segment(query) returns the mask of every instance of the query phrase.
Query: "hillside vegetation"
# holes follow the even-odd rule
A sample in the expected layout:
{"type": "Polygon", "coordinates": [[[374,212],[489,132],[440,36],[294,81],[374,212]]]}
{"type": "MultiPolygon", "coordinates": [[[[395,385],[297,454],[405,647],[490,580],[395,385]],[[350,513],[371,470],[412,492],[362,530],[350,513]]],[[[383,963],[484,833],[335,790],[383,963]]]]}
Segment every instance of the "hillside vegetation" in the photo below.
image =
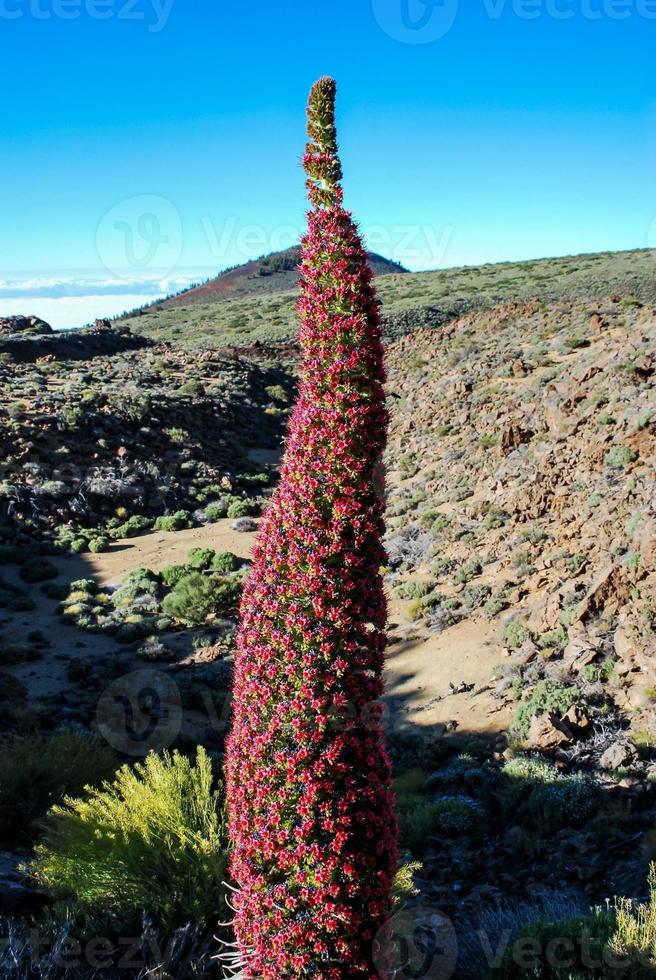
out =
{"type": "MultiPolygon", "coordinates": [[[[656,302],[656,254],[651,249],[618,253],[603,253],[561,258],[448,269],[430,272],[378,275],[376,286],[391,335],[421,326],[428,322],[432,325],[477,308],[488,307],[505,300],[539,298],[545,301],[572,298],[602,298],[612,293],[646,302],[656,302]]],[[[217,347],[234,344],[288,340],[295,336],[297,289],[268,290],[269,279],[258,277],[256,284],[259,291],[262,281],[268,286],[265,293],[218,293],[206,295],[201,288],[119,319],[118,323],[146,336],[180,345],[217,347]]]]}

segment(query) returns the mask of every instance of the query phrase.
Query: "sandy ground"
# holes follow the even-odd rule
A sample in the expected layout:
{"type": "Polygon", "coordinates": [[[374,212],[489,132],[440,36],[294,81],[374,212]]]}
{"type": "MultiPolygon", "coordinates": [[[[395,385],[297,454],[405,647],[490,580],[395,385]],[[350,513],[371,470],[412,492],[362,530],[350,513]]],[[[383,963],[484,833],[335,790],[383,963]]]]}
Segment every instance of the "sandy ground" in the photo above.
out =
{"type": "Polygon", "coordinates": [[[218,552],[229,551],[243,558],[248,558],[257,534],[236,532],[231,529],[232,520],[225,519],[204,527],[175,532],[155,532],[113,545],[109,551],[103,554],[83,556],[86,577],[93,577],[101,586],[118,585],[126,573],[143,566],[157,572],[167,565],[184,564],[191,548],[200,547],[211,548],[218,552]]]}
{"type": "MultiPolygon", "coordinates": [[[[498,655],[491,626],[481,621],[465,621],[439,634],[432,634],[408,621],[403,614],[405,603],[391,602],[390,643],[386,673],[386,705],[389,723],[400,728],[418,726],[438,735],[445,728],[476,733],[497,732],[505,728],[509,720],[508,712],[493,698],[490,685],[498,655]],[[450,685],[457,687],[463,683],[474,687],[468,693],[452,694],[450,685]]],[[[249,557],[256,534],[233,532],[230,520],[222,520],[206,527],[171,533],[157,532],[114,544],[108,553],[56,559],[62,582],[91,576],[102,586],[116,586],[129,571],[143,566],[159,572],[163,566],[185,562],[190,549],[198,546],[231,551],[241,557],[249,557]]],[[[109,637],[89,636],[62,624],[56,613],[57,603],[42,596],[37,588],[31,591],[39,606],[33,613],[1,614],[4,635],[9,641],[23,639],[31,630],[41,630],[52,643],[40,662],[17,665],[12,671],[36,697],[64,690],[71,685],[66,676],[66,656],[93,658],[116,652],[115,642],[109,637]]],[[[6,578],[22,585],[16,573],[6,569],[6,578]]]]}

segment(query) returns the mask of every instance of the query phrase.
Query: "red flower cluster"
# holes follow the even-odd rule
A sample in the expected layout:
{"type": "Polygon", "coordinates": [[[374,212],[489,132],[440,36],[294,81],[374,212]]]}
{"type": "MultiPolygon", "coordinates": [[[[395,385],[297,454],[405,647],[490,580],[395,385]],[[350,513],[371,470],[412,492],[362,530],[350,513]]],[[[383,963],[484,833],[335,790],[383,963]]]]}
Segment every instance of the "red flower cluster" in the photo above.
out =
{"type": "Polygon", "coordinates": [[[379,568],[384,563],[382,459],[387,423],[379,310],[365,252],[350,214],[343,209],[334,120],[335,82],[324,78],[312,90],[308,112],[310,141],[304,160],[312,209],[303,248],[301,313],[302,379],[299,397],[291,419],[280,485],[264,518],[244,595],[235,676],[233,725],[226,754],[233,879],[237,882],[235,929],[249,978],[377,978],[372,958],[372,939],[389,916],[391,887],[397,864],[396,829],[388,758],[384,747],[378,700],[381,694],[387,610],[379,568]]]}

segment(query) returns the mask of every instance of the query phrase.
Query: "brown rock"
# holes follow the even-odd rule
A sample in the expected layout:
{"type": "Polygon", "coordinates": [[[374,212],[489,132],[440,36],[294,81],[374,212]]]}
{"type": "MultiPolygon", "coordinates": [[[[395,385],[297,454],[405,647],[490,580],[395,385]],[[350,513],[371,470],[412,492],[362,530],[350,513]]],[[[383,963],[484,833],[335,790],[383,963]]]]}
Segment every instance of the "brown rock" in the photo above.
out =
{"type": "Polygon", "coordinates": [[[588,648],[580,653],[580,654],[571,664],[570,670],[574,673],[580,673],[583,668],[593,663],[597,656],[597,651],[592,648],[588,648]]]}
{"type": "Polygon", "coordinates": [[[618,741],[612,744],[603,754],[600,759],[600,768],[607,770],[616,770],[623,766],[631,763],[635,758],[635,748],[629,743],[623,743],[618,741]]]}
{"type": "Polygon", "coordinates": [[[580,738],[585,737],[588,733],[590,729],[590,718],[585,710],[577,706],[573,706],[564,716],[562,720],[571,730],[574,735],[580,738]]]}
{"type": "Polygon", "coordinates": [[[560,596],[558,592],[554,594],[545,596],[536,602],[531,612],[527,621],[527,628],[534,634],[541,634],[556,628],[559,622],[560,606],[560,596]]]}
{"type": "Polygon", "coordinates": [[[555,715],[541,715],[533,717],[527,739],[525,743],[525,748],[540,750],[552,750],[570,744],[574,741],[574,736],[569,726],[555,715]]]}
{"type": "Polygon", "coordinates": [[[627,623],[620,623],[615,632],[613,640],[616,654],[619,658],[625,661],[630,661],[632,655],[636,653],[638,648],[638,641],[637,632],[627,623]]]}
{"type": "Polygon", "coordinates": [[[605,326],[605,323],[599,313],[594,313],[590,318],[589,325],[591,334],[597,336],[601,333],[605,326]]]}
{"type": "Polygon", "coordinates": [[[619,600],[617,593],[617,586],[618,570],[616,566],[610,565],[602,569],[593,581],[586,596],[576,607],[572,622],[576,623],[586,619],[589,614],[604,608],[607,598],[612,595],[615,601],[619,600]]]}
{"type": "Polygon", "coordinates": [[[529,442],[533,436],[533,432],[515,424],[511,424],[502,430],[501,441],[502,450],[506,453],[522,444],[529,442]]]}
{"type": "Polygon", "coordinates": [[[557,397],[553,397],[546,400],[544,407],[544,412],[545,420],[549,433],[557,440],[561,440],[565,438],[569,431],[569,418],[561,408],[560,401],[557,397]]]}
{"type": "Polygon", "coordinates": [[[526,666],[538,655],[538,648],[532,640],[528,639],[522,645],[512,656],[512,664],[518,666],[526,666]]]}

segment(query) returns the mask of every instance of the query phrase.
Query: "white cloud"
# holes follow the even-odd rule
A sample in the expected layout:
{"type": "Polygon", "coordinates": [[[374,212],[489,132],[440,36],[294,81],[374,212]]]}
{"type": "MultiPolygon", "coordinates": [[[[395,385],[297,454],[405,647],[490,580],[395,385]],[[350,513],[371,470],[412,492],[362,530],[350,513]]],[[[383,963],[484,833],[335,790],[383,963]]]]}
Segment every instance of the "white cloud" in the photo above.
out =
{"type": "Polygon", "coordinates": [[[98,318],[111,317],[182,290],[212,274],[209,270],[191,270],[186,274],[144,278],[129,276],[122,278],[108,278],[67,274],[55,275],[28,275],[11,279],[0,279],[0,317],[18,314],[39,316],[56,329],[78,328],[98,318]]]}
{"type": "Polygon", "coordinates": [[[20,315],[36,315],[56,329],[70,329],[82,327],[98,318],[112,317],[160,297],[162,293],[150,294],[96,295],[60,297],[37,297],[31,296],[15,297],[7,301],[0,299],[0,316],[20,315]]]}

